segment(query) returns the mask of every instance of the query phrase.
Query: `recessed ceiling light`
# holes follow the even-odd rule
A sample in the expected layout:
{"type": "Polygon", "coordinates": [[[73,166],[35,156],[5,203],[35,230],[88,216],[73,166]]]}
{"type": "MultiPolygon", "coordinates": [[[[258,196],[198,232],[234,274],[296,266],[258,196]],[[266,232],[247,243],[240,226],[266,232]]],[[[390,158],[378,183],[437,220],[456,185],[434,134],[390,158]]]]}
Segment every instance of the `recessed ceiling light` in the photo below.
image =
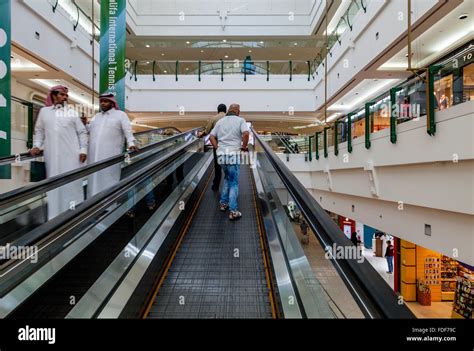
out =
{"type": "Polygon", "coordinates": [[[253,51],[251,50],[247,51],[250,53],[253,51]]]}
{"type": "Polygon", "coordinates": [[[150,62],[151,61],[146,61],[146,64],[149,64],[150,62]]]}
{"type": "Polygon", "coordinates": [[[299,44],[296,42],[293,44],[296,46],[299,44]]]}
{"type": "Polygon", "coordinates": [[[225,39],[222,40],[224,43],[228,41],[225,39]]]}
{"type": "Polygon", "coordinates": [[[223,56],[226,58],[228,58],[228,55],[223,56]]]}
{"type": "Polygon", "coordinates": [[[167,71],[165,70],[162,72],[167,73],[167,71]]]}
{"type": "Polygon", "coordinates": [[[289,53],[289,56],[292,56],[292,53],[289,53]]]}
{"type": "Polygon", "coordinates": [[[201,53],[204,53],[204,50],[201,50],[201,53]]]}
{"type": "Polygon", "coordinates": [[[186,41],[186,44],[190,44],[190,42],[188,41],[186,41]]]}
{"type": "Polygon", "coordinates": [[[164,56],[166,54],[162,53],[161,56],[164,56]]]}
{"type": "Polygon", "coordinates": [[[148,44],[144,45],[148,48],[150,48],[150,45],[148,44]]]}
{"type": "Polygon", "coordinates": [[[260,40],[260,44],[263,44],[265,42],[261,41],[260,40]]]}
{"type": "Polygon", "coordinates": [[[463,20],[467,18],[468,16],[468,14],[466,13],[461,14],[458,18],[461,20],[463,20]]]}
{"type": "Polygon", "coordinates": [[[190,70],[188,69],[190,68],[186,68],[186,71],[190,70]]]}

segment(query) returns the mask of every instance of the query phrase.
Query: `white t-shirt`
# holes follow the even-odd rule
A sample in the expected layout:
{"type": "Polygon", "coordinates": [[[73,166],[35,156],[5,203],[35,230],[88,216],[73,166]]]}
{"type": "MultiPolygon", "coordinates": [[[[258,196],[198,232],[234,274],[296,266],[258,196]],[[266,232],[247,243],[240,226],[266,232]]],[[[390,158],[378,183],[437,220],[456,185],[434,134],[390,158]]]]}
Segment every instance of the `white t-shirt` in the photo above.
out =
{"type": "Polygon", "coordinates": [[[224,117],[219,120],[211,131],[210,134],[215,136],[218,141],[218,145],[217,154],[234,154],[240,152],[241,147],[242,135],[244,132],[248,131],[247,125],[244,119],[238,116],[234,115],[229,115],[224,117]]]}

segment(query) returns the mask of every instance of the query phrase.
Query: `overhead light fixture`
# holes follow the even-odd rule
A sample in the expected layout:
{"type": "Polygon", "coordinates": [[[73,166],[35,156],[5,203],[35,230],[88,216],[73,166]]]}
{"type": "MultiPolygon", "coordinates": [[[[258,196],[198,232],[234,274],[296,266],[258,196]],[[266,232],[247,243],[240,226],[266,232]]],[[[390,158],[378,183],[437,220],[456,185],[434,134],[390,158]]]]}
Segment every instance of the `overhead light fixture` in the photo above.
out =
{"type": "Polygon", "coordinates": [[[299,44],[296,42],[293,44],[296,46],[299,44]]]}
{"type": "Polygon", "coordinates": [[[186,44],[190,44],[190,42],[188,41],[186,41],[186,44]]]}
{"type": "Polygon", "coordinates": [[[223,56],[226,58],[228,58],[228,55],[223,56]]]}
{"type": "Polygon", "coordinates": [[[260,41],[260,44],[264,44],[264,42],[262,41],[260,41]]]}
{"type": "Polygon", "coordinates": [[[467,18],[468,16],[468,14],[466,13],[461,14],[458,18],[461,20],[463,20],[467,18]]]}
{"type": "Polygon", "coordinates": [[[201,50],[201,53],[204,53],[204,50],[201,50]]]}
{"type": "Polygon", "coordinates": [[[289,56],[292,56],[292,53],[289,53],[289,56]]]}
{"type": "Polygon", "coordinates": [[[148,48],[150,48],[150,45],[148,44],[144,45],[148,48]]]}
{"type": "Polygon", "coordinates": [[[161,56],[164,56],[166,54],[162,53],[161,56]]]}
{"type": "Polygon", "coordinates": [[[247,51],[250,53],[253,51],[251,50],[247,51]]]}
{"type": "Polygon", "coordinates": [[[165,73],[167,73],[167,70],[162,71],[165,73]]]}
{"type": "Polygon", "coordinates": [[[222,42],[226,43],[228,41],[225,39],[223,39],[222,42]]]}
{"type": "Polygon", "coordinates": [[[189,68],[187,66],[186,71],[189,71],[189,68]]]}

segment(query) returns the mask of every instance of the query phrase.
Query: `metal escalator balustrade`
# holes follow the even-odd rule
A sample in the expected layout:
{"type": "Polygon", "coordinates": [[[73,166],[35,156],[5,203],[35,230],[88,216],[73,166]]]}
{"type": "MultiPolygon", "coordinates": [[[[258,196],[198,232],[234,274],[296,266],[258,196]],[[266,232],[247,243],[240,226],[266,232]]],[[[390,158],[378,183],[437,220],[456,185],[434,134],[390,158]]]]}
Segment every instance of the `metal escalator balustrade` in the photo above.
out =
{"type": "MultiPolygon", "coordinates": [[[[83,167],[57,176],[48,178],[44,180],[0,195],[0,245],[12,241],[12,237],[17,237],[16,232],[30,230],[47,221],[47,196],[48,192],[52,191],[74,180],[80,180],[100,170],[117,164],[121,164],[122,170],[122,178],[144,166],[150,159],[150,157],[158,158],[164,152],[175,148],[184,143],[189,136],[194,135],[200,129],[198,128],[185,133],[180,133],[152,143],[144,146],[138,151],[134,152],[127,152],[83,167]]],[[[86,197],[86,192],[84,188],[84,197],[86,197]]],[[[153,129],[152,133],[158,132],[153,129]]]]}
{"type": "MultiPolygon", "coordinates": [[[[176,148],[169,150],[159,159],[153,160],[150,164],[124,179],[118,184],[87,200],[74,211],[68,211],[28,233],[27,236],[32,236],[36,238],[43,238],[38,243],[38,261],[34,264],[25,260],[18,262],[10,261],[2,264],[0,268],[0,283],[2,298],[1,311],[5,316],[11,311],[11,307],[22,301],[25,290],[21,285],[30,286],[26,291],[33,291],[32,286],[41,286],[48,278],[69,261],[81,250],[75,252],[73,246],[83,241],[82,247],[85,247],[103,232],[108,222],[113,223],[139,200],[145,196],[154,187],[153,180],[153,175],[157,170],[161,169],[181,155],[189,152],[196,153],[189,148],[195,148],[196,142],[202,142],[194,137],[190,140],[179,144],[176,148]],[[92,231],[88,235],[79,237],[75,233],[81,225],[89,226],[92,231]],[[44,266],[51,264],[50,260],[58,259],[52,269],[44,266]],[[133,186],[139,182],[140,188],[133,191],[133,186]],[[69,249],[69,257],[63,253],[69,249]],[[105,223],[101,226],[100,220],[105,223]]],[[[180,136],[194,135],[197,130],[193,130],[180,136]]],[[[74,179],[76,174],[69,175],[69,180],[74,179]]],[[[157,146],[163,143],[158,141],[157,146]]]]}

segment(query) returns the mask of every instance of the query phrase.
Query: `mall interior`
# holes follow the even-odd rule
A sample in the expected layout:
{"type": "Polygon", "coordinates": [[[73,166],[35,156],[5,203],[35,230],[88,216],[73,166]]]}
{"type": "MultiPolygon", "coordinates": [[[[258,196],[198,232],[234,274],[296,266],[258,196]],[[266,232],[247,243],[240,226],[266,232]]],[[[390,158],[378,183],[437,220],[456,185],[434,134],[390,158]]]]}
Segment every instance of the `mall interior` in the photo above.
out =
{"type": "Polygon", "coordinates": [[[473,319],[474,311],[474,0],[0,0],[0,318],[442,318],[473,319]],[[218,104],[238,104],[249,133],[248,152],[241,152],[238,206],[243,218],[232,221],[219,209],[219,195],[228,176],[215,161],[208,124],[215,126],[218,104]],[[92,145],[105,148],[114,142],[103,129],[93,135],[93,124],[108,114],[102,111],[103,94],[111,93],[126,120],[120,124],[103,124],[119,136],[119,152],[93,160],[92,145]],[[65,134],[70,125],[82,127],[89,144],[88,159],[76,168],[54,173],[48,162],[68,163],[69,147],[80,134],[65,134]],[[67,88],[67,104],[48,107],[47,100],[58,86],[67,88]],[[55,117],[48,133],[44,115],[56,109],[71,112],[66,118],[55,117]],[[137,148],[129,150],[122,139],[129,120],[137,148]],[[80,201],[65,200],[72,187],[80,186],[80,201]],[[96,193],[89,192],[97,177],[106,184],[96,193]],[[44,132],[44,150],[35,140],[44,132]],[[61,210],[53,210],[57,201],[67,201],[61,210]],[[223,178],[215,189],[216,174],[223,178]]]}

